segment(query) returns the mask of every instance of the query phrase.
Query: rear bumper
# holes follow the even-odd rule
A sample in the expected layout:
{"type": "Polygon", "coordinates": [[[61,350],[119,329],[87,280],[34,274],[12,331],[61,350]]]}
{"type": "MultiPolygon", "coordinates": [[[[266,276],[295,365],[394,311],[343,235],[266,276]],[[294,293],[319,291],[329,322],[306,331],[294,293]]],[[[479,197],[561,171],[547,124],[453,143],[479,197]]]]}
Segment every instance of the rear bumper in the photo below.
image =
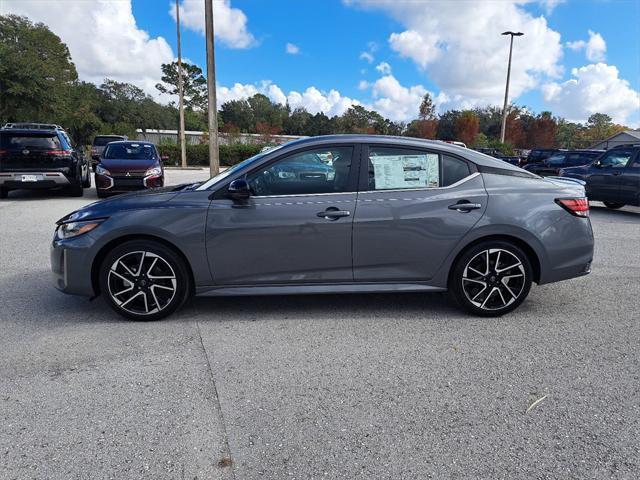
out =
{"type": "Polygon", "coordinates": [[[594,250],[594,239],[591,224],[589,218],[569,217],[549,227],[543,232],[543,242],[546,248],[547,256],[546,263],[542,265],[539,285],[570,279],[591,273],[594,250]]]}
{"type": "Polygon", "coordinates": [[[45,189],[68,186],[71,183],[68,177],[61,172],[50,172],[27,171],[23,172],[0,172],[0,187],[11,189],[45,189]],[[24,175],[37,177],[37,181],[23,181],[24,175]]]}

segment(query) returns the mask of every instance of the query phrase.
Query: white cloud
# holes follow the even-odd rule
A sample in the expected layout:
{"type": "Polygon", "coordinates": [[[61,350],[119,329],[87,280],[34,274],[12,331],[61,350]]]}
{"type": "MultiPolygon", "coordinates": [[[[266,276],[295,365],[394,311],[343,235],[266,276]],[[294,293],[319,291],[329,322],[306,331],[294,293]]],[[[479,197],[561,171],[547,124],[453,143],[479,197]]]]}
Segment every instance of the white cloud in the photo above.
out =
{"type": "Polygon", "coordinates": [[[382,62],[376,66],[376,70],[382,74],[387,75],[391,74],[391,66],[386,62],[382,62]]]}
{"type": "Polygon", "coordinates": [[[359,57],[361,59],[366,61],[371,64],[374,60],[374,56],[371,53],[367,52],[362,52],[359,57]]]}
{"type": "MultiPolygon", "coordinates": [[[[247,18],[243,11],[237,8],[232,8],[230,0],[214,0],[213,5],[214,28],[215,36],[226,45],[232,48],[248,48],[255,45],[256,41],[253,35],[248,31],[247,24],[247,18]]],[[[205,33],[205,17],[204,2],[201,0],[182,0],[180,12],[181,24],[185,27],[203,34],[205,33]]],[[[176,10],[175,2],[170,5],[169,13],[175,21],[176,10]]]]}
{"type": "Polygon", "coordinates": [[[500,104],[504,93],[504,85],[509,47],[508,37],[499,35],[505,30],[523,31],[526,35],[515,39],[510,90],[512,99],[531,89],[538,87],[544,81],[554,80],[563,72],[560,63],[562,55],[562,46],[559,33],[551,29],[543,16],[535,17],[524,8],[525,0],[507,0],[490,2],[425,0],[420,1],[406,0],[345,0],[349,3],[385,11],[404,26],[404,30],[391,34],[388,40],[391,48],[403,57],[411,59],[419,68],[423,69],[435,84],[453,98],[457,97],[472,104],[500,104]]]}
{"type": "Polygon", "coordinates": [[[287,43],[285,47],[286,54],[287,53],[293,55],[299,54],[300,52],[300,48],[296,45],[291,43],[287,43]]]}
{"type": "Polygon", "coordinates": [[[358,89],[360,90],[364,90],[368,89],[371,85],[368,81],[365,80],[361,80],[358,84],[358,89]]]}
{"type": "Polygon", "coordinates": [[[584,122],[592,113],[605,113],[612,117],[615,122],[623,124],[629,121],[638,123],[640,111],[640,93],[631,88],[629,82],[619,77],[619,72],[616,67],[602,63],[598,63],[572,69],[572,79],[562,83],[551,82],[542,87],[544,98],[553,108],[554,112],[571,120],[584,122]]]}
{"type": "Polygon", "coordinates": [[[392,75],[386,75],[377,80],[373,85],[372,89],[372,93],[374,100],[372,107],[382,115],[394,121],[407,121],[417,117],[420,104],[427,91],[423,86],[419,85],[408,87],[402,86],[398,80],[392,75]]]}
{"type": "Polygon", "coordinates": [[[577,51],[584,49],[587,59],[592,62],[600,62],[605,60],[606,56],[606,43],[602,36],[598,33],[590,30],[588,32],[589,37],[588,41],[580,40],[571,42],[567,42],[566,46],[570,49],[577,51]]]}
{"type": "Polygon", "coordinates": [[[42,1],[28,0],[12,1],[0,0],[0,14],[10,13],[27,16],[30,20],[44,23],[68,45],[73,60],[77,68],[80,79],[100,84],[106,77],[120,81],[132,83],[158,98],[159,94],[154,85],[161,79],[161,63],[171,63],[174,59],[173,51],[165,39],[161,37],[152,37],[145,31],[139,28],[133,15],[130,0],[115,1],[100,1],[68,0],[58,7],[48,8],[42,1]]]}
{"type": "Polygon", "coordinates": [[[269,81],[263,81],[258,84],[243,84],[237,83],[230,87],[218,86],[217,91],[218,107],[230,100],[246,99],[258,93],[262,93],[275,102],[284,105],[288,103],[292,110],[302,107],[312,114],[322,112],[329,116],[340,115],[351,106],[361,104],[358,101],[341,95],[338,91],[333,89],[328,92],[323,92],[313,86],[309,87],[304,92],[290,91],[287,95],[275,84],[269,81]]]}

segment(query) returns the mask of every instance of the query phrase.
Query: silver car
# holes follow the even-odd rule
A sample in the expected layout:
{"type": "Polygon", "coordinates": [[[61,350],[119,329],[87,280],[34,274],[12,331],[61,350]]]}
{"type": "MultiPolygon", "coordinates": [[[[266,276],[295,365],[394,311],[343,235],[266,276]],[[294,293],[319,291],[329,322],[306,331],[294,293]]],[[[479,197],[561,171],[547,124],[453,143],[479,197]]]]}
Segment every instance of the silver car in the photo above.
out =
{"type": "Polygon", "coordinates": [[[155,320],[171,314],[193,294],[207,296],[365,292],[447,292],[462,309],[480,316],[498,316],[517,308],[527,297],[532,283],[545,284],[589,274],[593,255],[593,239],[588,206],[582,181],[542,178],[500,160],[454,145],[409,138],[359,135],[337,135],[298,140],[261,153],[203,183],[132,193],[92,204],[59,219],[51,250],[51,263],[56,287],[68,293],[90,296],[103,295],[114,310],[133,320],[155,320]]]}

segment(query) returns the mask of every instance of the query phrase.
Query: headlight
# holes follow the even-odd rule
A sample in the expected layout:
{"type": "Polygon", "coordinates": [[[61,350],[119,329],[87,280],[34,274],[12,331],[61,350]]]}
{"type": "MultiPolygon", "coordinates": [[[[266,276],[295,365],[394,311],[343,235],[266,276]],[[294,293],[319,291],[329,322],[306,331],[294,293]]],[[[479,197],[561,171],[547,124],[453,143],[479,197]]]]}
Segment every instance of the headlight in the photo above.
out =
{"type": "Polygon", "coordinates": [[[146,171],[145,176],[158,176],[162,174],[162,171],[160,167],[154,167],[150,168],[146,171]]]}
{"type": "Polygon", "coordinates": [[[109,176],[111,175],[109,171],[102,166],[98,164],[96,167],[95,172],[96,174],[100,175],[109,176]]]}
{"type": "Polygon", "coordinates": [[[97,219],[95,220],[91,220],[85,221],[64,223],[58,226],[57,235],[59,239],[66,239],[71,238],[87,233],[91,231],[100,225],[105,219],[97,219]]]}

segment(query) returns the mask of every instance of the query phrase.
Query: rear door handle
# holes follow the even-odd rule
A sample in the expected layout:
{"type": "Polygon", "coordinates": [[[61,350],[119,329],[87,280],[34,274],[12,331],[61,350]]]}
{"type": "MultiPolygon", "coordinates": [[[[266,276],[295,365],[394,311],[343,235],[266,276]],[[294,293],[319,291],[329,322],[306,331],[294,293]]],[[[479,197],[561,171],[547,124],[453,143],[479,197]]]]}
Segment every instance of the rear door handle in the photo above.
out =
{"type": "Polygon", "coordinates": [[[326,210],[317,213],[317,217],[324,218],[328,220],[337,220],[338,218],[350,216],[350,211],[339,210],[335,207],[331,207],[326,210]]]}
{"type": "Polygon", "coordinates": [[[455,210],[459,212],[469,212],[469,211],[482,208],[482,205],[477,203],[462,202],[447,206],[449,210],[455,210]]]}

